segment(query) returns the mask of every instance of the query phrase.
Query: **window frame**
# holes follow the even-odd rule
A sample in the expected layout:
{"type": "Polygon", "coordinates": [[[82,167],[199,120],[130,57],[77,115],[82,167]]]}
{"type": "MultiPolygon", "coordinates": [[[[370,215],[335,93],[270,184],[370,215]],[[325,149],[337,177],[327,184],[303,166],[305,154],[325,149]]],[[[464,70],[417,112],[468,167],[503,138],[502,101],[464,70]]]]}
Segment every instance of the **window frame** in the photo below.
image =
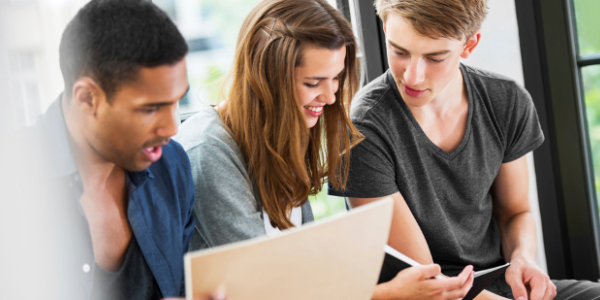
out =
{"type": "Polygon", "coordinates": [[[546,141],[535,153],[534,157],[545,245],[549,274],[552,279],[584,279],[596,281],[600,278],[599,273],[599,236],[598,207],[594,185],[594,177],[585,108],[583,85],[581,78],[581,67],[600,63],[600,55],[579,56],[573,0],[517,0],[516,4],[526,90],[530,92],[536,106],[546,141]]]}

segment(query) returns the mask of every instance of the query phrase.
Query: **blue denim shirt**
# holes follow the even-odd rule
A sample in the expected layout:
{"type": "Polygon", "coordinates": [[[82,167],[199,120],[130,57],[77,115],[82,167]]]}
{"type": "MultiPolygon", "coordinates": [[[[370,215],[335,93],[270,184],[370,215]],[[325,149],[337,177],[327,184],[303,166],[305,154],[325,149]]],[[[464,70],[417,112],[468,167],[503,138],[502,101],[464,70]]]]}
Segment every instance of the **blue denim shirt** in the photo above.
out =
{"type": "MultiPolygon", "coordinates": [[[[127,214],[132,230],[147,263],[164,297],[183,296],[185,291],[184,284],[183,255],[187,252],[189,241],[194,229],[193,211],[195,194],[189,159],[181,146],[176,141],[172,141],[163,147],[163,156],[147,169],[140,172],[127,172],[128,203],[127,214]]],[[[65,200],[72,203],[72,209],[68,214],[69,222],[78,227],[76,237],[69,237],[75,241],[71,246],[77,249],[75,256],[70,256],[64,265],[77,281],[70,283],[70,296],[74,292],[78,299],[89,299],[91,295],[95,262],[91,237],[87,220],[79,201],[83,193],[83,186],[74,157],[71,151],[69,134],[66,127],[59,97],[38,120],[33,131],[49,160],[46,174],[55,182],[63,183],[67,190],[59,195],[70,199],[51,199],[55,201],[65,200]]]]}

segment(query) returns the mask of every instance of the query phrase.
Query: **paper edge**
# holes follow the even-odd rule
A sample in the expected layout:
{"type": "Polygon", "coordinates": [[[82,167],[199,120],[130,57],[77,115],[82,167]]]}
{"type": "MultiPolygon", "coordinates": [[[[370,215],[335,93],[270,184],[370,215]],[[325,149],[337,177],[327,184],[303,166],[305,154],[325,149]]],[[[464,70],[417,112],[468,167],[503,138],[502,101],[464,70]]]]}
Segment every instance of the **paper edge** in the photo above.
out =
{"type": "Polygon", "coordinates": [[[478,271],[474,273],[474,277],[477,277],[488,274],[497,270],[510,266],[510,263],[506,263],[506,264],[496,267],[489,269],[478,271]]]}
{"type": "Polygon", "coordinates": [[[218,246],[207,249],[204,249],[188,252],[184,255],[190,259],[200,256],[208,255],[219,252],[225,251],[236,248],[260,243],[266,240],[278,239],[293,233],[310,229],[315,226],[326,223],[333,222],[350,215],[359,213],[364,210],[367,210],[372,207],[388,205],[393,203],[392,197],[387,197],[378,201],[364,205],[346,212],[347,213],[336,214],[318,221],[314,221],[300,227],[296,227],[288,229],[282,232],[282,234],[270,237],[266,235],[246,240],[218,246]]]}

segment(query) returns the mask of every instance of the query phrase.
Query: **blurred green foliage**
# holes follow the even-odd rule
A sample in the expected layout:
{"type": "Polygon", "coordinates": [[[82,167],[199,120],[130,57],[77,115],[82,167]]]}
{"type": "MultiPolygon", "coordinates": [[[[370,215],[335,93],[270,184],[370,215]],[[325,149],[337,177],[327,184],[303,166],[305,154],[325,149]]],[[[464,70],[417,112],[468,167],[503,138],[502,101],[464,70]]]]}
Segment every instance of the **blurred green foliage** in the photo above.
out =
{"type": "Polygon", "coordinates": [[[593,168],[595,176],[595,185],[597,197],[600,200],[600,119],[600,65],[595,65],[582,68],[582,74],[584,86],[584,92],[587,122],[593,163],[593,168]]]}
{"type": "MultiPolygon", "coordinates": [[[[593,163],[593,168],[595,176],[595,187],[598,200],[600,197],[600,98],[600,65],[595,65],[582,68],[581,72],[582,76],[588,131],[593,163]]],[[[600,13],[600,0],[574,0],[578,42],[580,55],[595,54],[600,54],[600,19],[597,14],[600,13]]]]}
{"type": "Polygon", "coordinates": [[[225,1],[221,0],[199,0],[203,9],[203,15],[209,18],[214,27],[220,29],[219,36],[223,40],[226,45],[235,45],[241,25],[248,14],[256,4],[260,2],[259,0],[229,0],[225,1]]]}
{"type": "Polygon", "coordinates": [[[224,91],[222,90],[223,80],[225,73],[220,66],[216,65],[211,65],[213,66],[209,66],[208,76],[209,77],[205,78],[203,86],[207,89],[208,93],[208,103],[212,105],[217,105],[220,101],[224,99],[224,94],[223,96],[224,91]]]}
{"type": "Polygon", "coordinates": [[[309,200],[312,208],[315,219],[316,220],[342,212],[346,210],[344,198],[340,197],[332,196],[327,194],[327,183],[323,188],[317,195],[313,196],[309,196],[309,200]]]}
{"type": "Polygon", "coordinates": [[[600,53],[600,19],[598,15],[600,12],[600,0],[574,0],[576,20],[577,34],[579,42],[580,54],[584,55],[589,54],[600,53]]]}

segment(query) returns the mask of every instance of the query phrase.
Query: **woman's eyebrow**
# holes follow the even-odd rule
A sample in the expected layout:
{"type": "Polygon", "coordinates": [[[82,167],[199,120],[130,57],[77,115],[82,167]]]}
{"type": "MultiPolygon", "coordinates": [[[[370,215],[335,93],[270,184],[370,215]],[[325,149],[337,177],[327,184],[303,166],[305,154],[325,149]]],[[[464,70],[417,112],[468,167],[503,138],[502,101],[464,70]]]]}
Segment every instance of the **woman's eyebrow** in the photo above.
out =
{"type": "MultiPolygon", "coordinates": [[[[325,80],[329,78],[327,77],[310,76],[306,76],[308,77],[304,77],[304,79],[313,80],[325,80]]],[[[346,68],[345,67],[335,76],[338,76],[344,72],[346,68]]]]}

